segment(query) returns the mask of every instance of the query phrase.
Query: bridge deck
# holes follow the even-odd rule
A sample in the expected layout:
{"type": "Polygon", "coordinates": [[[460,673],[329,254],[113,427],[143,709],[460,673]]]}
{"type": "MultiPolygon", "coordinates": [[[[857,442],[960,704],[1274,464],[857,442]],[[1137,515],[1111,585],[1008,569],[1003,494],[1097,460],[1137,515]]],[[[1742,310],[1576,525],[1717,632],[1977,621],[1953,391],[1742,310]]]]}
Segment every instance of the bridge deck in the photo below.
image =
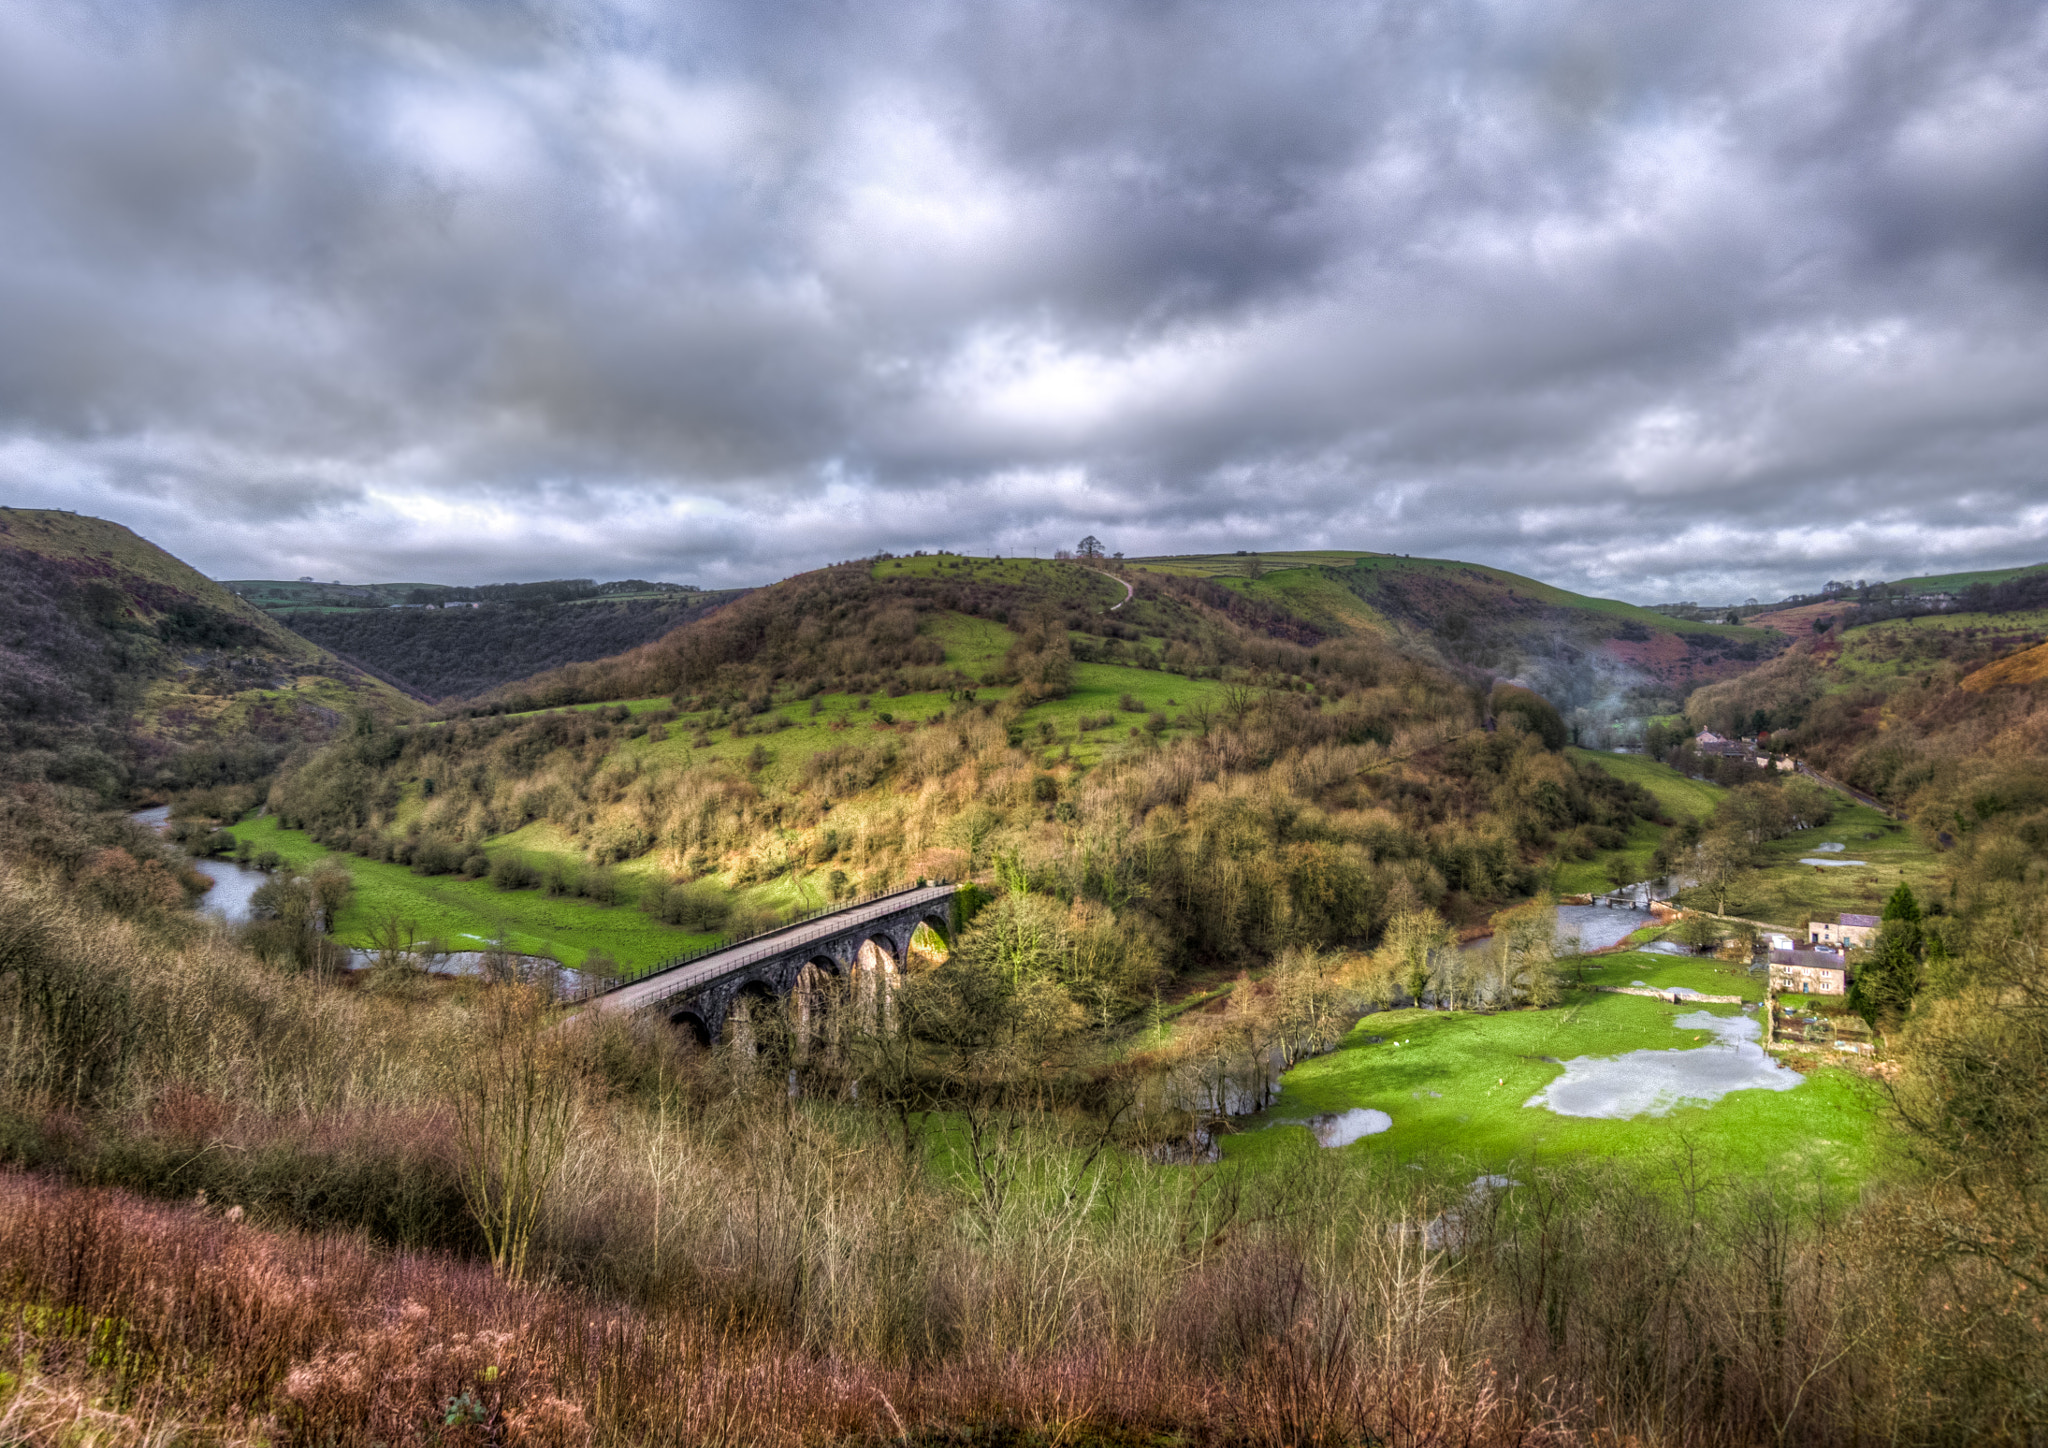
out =
{"type": "Polygon", "coordinates": [[[693,989],[758,961],[778,957],[805,944],[832,939],[864,923],[889,917],[914,907],[947,899],[959,888],[950,884],[909,890],[753,938],[593,999],[589,1007],[607,1012],[630,1012],[650,1007],[674,995],[693,989]]]}

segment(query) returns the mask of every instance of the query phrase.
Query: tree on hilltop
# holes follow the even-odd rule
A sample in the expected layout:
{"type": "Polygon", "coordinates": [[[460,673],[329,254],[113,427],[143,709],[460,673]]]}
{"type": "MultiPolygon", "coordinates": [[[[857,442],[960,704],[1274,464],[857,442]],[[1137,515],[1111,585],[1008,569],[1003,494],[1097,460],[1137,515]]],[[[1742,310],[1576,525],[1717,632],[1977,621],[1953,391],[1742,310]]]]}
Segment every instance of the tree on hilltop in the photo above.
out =
{"type": "Polygon", "coordinates": [[[1083,559],[1100,559],[1104,553],[1104,545],[1092,534],[1083,538],[1077,546],[1078,556],[1083,559]]]}

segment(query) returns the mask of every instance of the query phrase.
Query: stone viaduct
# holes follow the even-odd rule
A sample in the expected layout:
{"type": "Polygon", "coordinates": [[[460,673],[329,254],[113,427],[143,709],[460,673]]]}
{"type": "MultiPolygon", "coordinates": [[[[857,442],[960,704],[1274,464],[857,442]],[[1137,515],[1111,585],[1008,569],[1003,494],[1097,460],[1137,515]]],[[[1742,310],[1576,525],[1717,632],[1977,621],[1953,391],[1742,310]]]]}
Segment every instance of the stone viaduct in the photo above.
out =
{"type": "Polygon", "coordinates": [[[920,925],[932,927],[949,945],[955,937],[957,884],[922,884],[876,897],[654,971],[594,997],[588,1008],[611,1012],[660,1011],[674,1026],[692,1031],[706,1045],[720,1040],[731,1024],[753,1018],[753,1002],[779,1002],[794,993],[807,1005],[817,985],[838,980],[862,997],[885,1001],[920,925]]]}

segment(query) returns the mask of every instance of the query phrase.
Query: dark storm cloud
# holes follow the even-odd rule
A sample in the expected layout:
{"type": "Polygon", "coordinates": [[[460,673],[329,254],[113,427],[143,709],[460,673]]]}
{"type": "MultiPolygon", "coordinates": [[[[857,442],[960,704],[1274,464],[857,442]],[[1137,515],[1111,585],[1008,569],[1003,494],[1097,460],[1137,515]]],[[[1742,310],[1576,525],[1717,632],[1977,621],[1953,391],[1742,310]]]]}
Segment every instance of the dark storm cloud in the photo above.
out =
{"type": "Polygon", "coordinates": [[[2048,17],[2026,3],[1258,4],[979,0],[948,5],[64,3],[0,0],[0,485],[12,501],[114,516],[220,575],[477,578],[575,573],[750,581],[887,546],[1048,551],[1092,530],[1127,552],[1343,545],[1472,558],[1629,598],[1769,596],[1824,580],[2048,558],[2048,17]]]}

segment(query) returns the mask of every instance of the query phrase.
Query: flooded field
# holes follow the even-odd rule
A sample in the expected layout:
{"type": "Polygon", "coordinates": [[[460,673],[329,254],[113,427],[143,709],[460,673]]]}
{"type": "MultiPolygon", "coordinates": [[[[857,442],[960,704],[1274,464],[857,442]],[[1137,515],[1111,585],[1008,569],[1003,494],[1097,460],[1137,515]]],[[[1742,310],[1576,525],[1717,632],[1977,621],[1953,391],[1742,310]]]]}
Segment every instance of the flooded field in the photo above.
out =
{"type": "Polygon", "coordinates": [[[1723,1016],[1702,1010],[1673,1019],[1672,1028],[1713,1039],[1706,1045],[1668,1050],[1640,1049],[1615,1057],[1580,1056],[1563,1061],[1564,1074],[1524,1103],[1559,1115],[1624,1120],[1641,1116],[1665,1116],[1681,1105],[1710,1105],[1732,1092],[1747,1090],[1787,1091],[1800,1087],[1804,1078],[1770,1058],[1761,1048],[1761,1023],[1749,1015],[1723,1016]]]}

